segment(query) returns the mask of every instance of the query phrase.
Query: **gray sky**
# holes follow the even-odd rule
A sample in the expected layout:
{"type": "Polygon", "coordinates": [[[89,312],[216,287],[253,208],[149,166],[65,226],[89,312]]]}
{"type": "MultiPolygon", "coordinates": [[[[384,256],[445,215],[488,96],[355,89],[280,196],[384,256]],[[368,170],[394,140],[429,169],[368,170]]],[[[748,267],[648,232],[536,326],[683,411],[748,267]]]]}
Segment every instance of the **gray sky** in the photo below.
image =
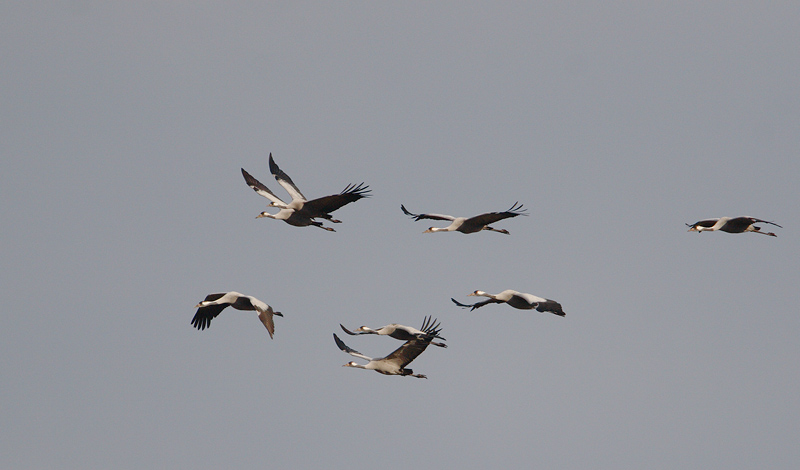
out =
{"type": "MultiPolygon", "coordinates": [[[[0,345],[0,468],[405,468],[410,460],[431,468],[792,468],[800,458],[799,342],[800,241],[797,230],[800,163],[800,5],[795,2],[693,2],[656,6],[614,2],[532,4],[444,3],[332,3],[277,6],[190,2],[6,2],[0,5],[0,193],[2,200],[0,277],[5,299],[0,345]],[[420,324],[426,314],[440,319],[449,349],[431,348],[411,365],[428,381],[340,367],[351,358],[337,349],[331,335],[344,325],[420,324]],[[324,196],[364,180],[374,196],[339,210],[337,234],[254,218],[267,204],[243,183],[240,166],[284,197],[267,168],[269,151],[308,197],[324,196]],[[398,209],[465,215],[505,209],[518,199],[531,214],[497,224],[512,234],[421,234],[432,223],[409,221],[398,209]],[[201,333],[190,326],[194,305],[209,293],[229,290],[255,295],[282,312],[272,341],[253,313],[227,310],[201,333]],[[563,304],[566,318],[493,305],[468,313],[450,303],[474,290],[514,289],[554,299],[563,304]],[[684,223],[725,215],[751,215],[783,224],[777,236],[686,233],[684,223]]],[[[382,356],[401,344],[386,337],[347,337],[347,344],[370,356],[382,356]]]]}

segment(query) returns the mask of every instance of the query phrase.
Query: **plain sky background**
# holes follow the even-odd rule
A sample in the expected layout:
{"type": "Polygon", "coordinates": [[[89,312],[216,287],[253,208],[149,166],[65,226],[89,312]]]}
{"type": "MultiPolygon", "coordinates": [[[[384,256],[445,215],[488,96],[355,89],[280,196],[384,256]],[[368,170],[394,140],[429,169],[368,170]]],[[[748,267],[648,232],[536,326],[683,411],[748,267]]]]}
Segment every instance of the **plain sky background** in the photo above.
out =
{"type": "MultiPolygon", "coordinates": [[[[194,468],[505,468],[794,468],[800,460],[800,294],[800,157],[800,2],[435,2],[64,2],[5,2],[0,5],[0,237],[0,280],[5,298],[0,343],[0,468],[194,468]],[[427,314],[439,318],[450,348],[430,348],[411,365],[428,381],[340,367],[352,358],[337,349],[331,335],[344,326],[419,325],[427,314]],[[369,183],[374,196],[340,209],[335,233],[255,217],[267,203],[243,183],[241,166],[283,197],[287,195],[268,174],[269,151],[309,198],[340,192],[348,183],[369,183]],[[412,222],[399,209],[466,216],[509,208],[516,200],[529,209],[529,216],[503,221],[512,234],[422,234],[432,221],[412,222]],[[225,310],[205,332],[192,329],[193,306],[209,293],[229,290],[255,295],[282,312],[272,341],[254,313],[225,310]],[[450,303],[477,289],[493,292],[514,289],[561,301],[566,318],[492,305],[470,313],[450,303]],[[687,233],[684,223],[727,215],[749,215],[781,223],[777,239],[754,234],[687,233]]],[[[377,358],[401,345],[391,338],[345,337],[354,349],[377,358]]]]}

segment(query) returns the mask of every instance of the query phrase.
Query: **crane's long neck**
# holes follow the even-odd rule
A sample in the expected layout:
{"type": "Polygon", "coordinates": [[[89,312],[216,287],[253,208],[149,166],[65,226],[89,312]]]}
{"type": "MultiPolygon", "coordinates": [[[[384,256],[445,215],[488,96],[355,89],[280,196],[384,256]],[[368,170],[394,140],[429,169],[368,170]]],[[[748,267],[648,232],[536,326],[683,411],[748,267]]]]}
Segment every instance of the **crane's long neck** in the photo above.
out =
{"type": "Polygon", "coordinates": [[[293,199],[287,206],[286,204],[286,208],[293,209],[297,211],[301,210],[303,208],[306,201],[299,199],[293,199]]]}

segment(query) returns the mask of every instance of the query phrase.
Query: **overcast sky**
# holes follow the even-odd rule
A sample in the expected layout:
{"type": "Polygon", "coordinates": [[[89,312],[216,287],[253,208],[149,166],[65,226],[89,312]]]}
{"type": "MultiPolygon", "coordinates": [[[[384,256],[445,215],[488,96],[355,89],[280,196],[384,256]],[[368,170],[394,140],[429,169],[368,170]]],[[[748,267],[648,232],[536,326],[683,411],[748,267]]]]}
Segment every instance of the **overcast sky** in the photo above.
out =
{"type": "MultiPolygon", "coordinates": [[[[413,462],[422,468],[794,468],[800,459],[800,341],[800,230],[800,4],[793,2],[681,2],[655,6],[626,2],[478,3],[467,2],[327,3],[76,2],[5,2],[0,5],[0,281],[5,299],[0,344],[0,468],[299,468],[400,469],[413,462]],[[431,348],[410,365],[428,381],[340,367],[353,358],[337,350],[332,337],[341,323],[351,328],[396,322],[419,327],[427,314],[440,319],[449,348],[431,348]],[[268,203],[243,183],[241,167],[286,198],[268,171],[269,152],[308,197],[322,197],[363,181],[373,189],[372,197],[339,209],[336,233],[255,217],[268,203]],[[203,332],[190,326],[195,304],[210,293],[230,290],[257,296],[283,313],[272,341],[254,313],[226,310],[203,332]],[[410,221],[399,209],[466,216],[509,208],[519,200],[530,213],[495,225],[512,233],[421,233],[436,221],[410,221]],[[493,292],[513,289],[560,301],[566,318],[493,304],[469,313],[450,303],[477,289],[493,292]],[[687,233],[685,225],[704,218],[742,215],[776,221],[777,239],[756,234],[687,233]]],[[[349,346],[377,358],[401,345],[390,337],[344,337],[349,346]]]]}

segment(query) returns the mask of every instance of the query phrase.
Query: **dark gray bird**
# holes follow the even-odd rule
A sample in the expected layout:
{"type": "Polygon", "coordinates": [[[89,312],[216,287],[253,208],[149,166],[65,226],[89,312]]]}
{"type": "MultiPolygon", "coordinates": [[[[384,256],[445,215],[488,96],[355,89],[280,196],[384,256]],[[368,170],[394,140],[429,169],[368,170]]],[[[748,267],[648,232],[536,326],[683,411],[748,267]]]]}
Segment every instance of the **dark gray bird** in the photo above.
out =
{"type": "Polygon", "coordinates": [[[254,297],[241,294],[234,291],[226,293],[222,293],[210,294],[201,302],[196,305],[197,311],[191,322],[198,330],[202,330],[210,326],[211,320],[219,315],[221,311],[230,306],[238,310],[253,311],[257,311],[259,318],[266,328],[272,339],[275,328],[272,315],[283,316],[282,313],[273,311],[272,307],[254,297]]]}
{"type": "Polygon", "coordinates": [[[534,309],[541,313],[548,312],[562,317],[566,315],[559,303],[553,300],[548,299],[525,293],[521,293],[514,290],[507,290],[503,291],[498,294],[491,294],[477,290],[467,296],[483,296],[490,299],[470,305],[461,303],[452,298],[450,299],[457,305],[464,308],[470,308],[471,311],[491,303],[506,303],[511,306],[518,309],[534,309]]]}
{"type": "MultiPolygon", "coordinates": [[[[340,324],[340,326],[344,332],[350,335],[360,335],[367,334],[386,335],[398,340],[407,341],[414,339],[426,339],[430,337],[431,340],[435,338],[446,340],[438,335],[433,336],[427,331],[432,331],[439,327],[439,323],[435,324],[435,320],[432,321],[430,315],[424,319],[421,329],[411,327],[394,323],[375,329],[364,326],[359,327],[355,332],[349,330],[340,324]]],[[[446,344],[439,342],[431,341],[431,345],[447,348],[446,344]]]]}
{"type": "Polygon", "coordinates": [[[502,212],[490,212],[467,218],[465,217],[454,217],[449,215],[435,214],[415,214],[410,212],[401,204],[401,210],[416,221],[423,219],[444,220],[453,222],[449,226],[441,228],[431,227],[422,233],[447,232],[456,231],[467,234],[485,230],[508,234],[510,233],[504,229],[495,229],[489,225],[493,223],[505,219],[527,214],[523,213],[528,209],[522,209],[522,204],[516,202],[509,210],[502,212]]]}
{"type": "Polygon", "coordinates": [[[351,367],[372,370],[385,375],[391,375],[410,376],[420,378],[428,378],[422,374],[414,374],[412,370],[405,367],[424,352],[427,347],[431,342],[432,338],[439,337],[440,328],[430,327],[424,332],[428,335],[422,338],[416,337],[406,342],[401,346],[390,354],[385,357],[379,358],[371,358],[349,347],[340,340],[336,334],[333,334],[335,342],[339,349],[353,356],[367,360],[367,364],[362,365],[352,361],[343,365],[343,367],[351,367]]]}
{"type": "Polygon", "coordinates": [[[770,224],[783,228],[776,223],[751,217],[743,216],[741,217],[728,217],[705,219],[692,224],[685,224],[689,227],[689,231],[703,232],[704,231],[721,231],[731,233],[740,233],[749,232],[758,233],[774,237],[778,236],[772,232],[762,232],[760,227],[755,226],[756,223],[763,223],[770,224]]]}

